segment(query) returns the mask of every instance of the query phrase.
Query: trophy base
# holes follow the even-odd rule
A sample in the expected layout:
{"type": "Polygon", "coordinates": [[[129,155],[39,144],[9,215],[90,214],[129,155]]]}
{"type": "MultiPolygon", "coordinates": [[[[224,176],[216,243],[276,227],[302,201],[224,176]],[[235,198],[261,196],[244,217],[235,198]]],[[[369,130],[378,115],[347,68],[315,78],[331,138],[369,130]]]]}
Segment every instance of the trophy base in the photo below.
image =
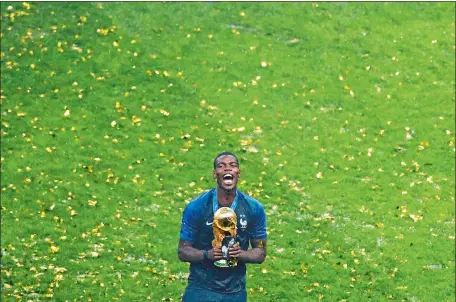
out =
{"type": "Polygon", "coordinates": [[[218,267],[225,268],[233,267],[237,265],[237,262],[232,261],[228,261],[224,259],[220,260],[219,260],[215,262],[214,261],[214,265],[218,267]]]}

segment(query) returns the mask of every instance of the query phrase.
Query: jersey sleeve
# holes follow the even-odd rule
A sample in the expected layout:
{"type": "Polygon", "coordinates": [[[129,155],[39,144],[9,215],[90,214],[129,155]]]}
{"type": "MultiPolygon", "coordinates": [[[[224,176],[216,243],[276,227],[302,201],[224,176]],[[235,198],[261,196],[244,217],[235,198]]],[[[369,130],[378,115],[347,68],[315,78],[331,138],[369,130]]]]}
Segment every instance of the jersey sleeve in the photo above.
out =
{"type": "Polygon", "coordinates": [[[251,231],[251,235],[252,239],[265,239],[267,238],[266,227],[266,215],[265,213],[264,208],[261,204],[257,209],[255,216],[253,220],[253,226],[251,231]]]}
{"type": "Polygon", "coordinates": [[[180,234],[180,239],[187,241],[194,242],[196,238],[196,235],[198,231],[197,223],[198,221],[198,215],[197,215],[195,207],[190,203],[191,204],[188,204],[184,210],[182,218],[182,222],[180,234]]]}

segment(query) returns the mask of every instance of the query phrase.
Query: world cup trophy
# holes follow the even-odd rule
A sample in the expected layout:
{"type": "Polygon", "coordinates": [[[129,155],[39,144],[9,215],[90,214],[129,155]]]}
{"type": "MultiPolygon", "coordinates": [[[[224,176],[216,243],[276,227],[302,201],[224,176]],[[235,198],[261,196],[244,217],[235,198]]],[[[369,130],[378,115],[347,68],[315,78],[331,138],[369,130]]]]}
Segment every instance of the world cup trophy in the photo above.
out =
{"type": "Polygon", "coordinates": [[[237,221],[237,217],[235,211],[228,207],[222,207],[216,211],[214,215],[213,227],[214,239],[212,242],[212,246],[221,247],[222,251],[222,255],[223,259],[214,262],[215,265],[223,268],[235,266],[237,265],[237,259],[229,257],[229,249],[236,244],[237,221]]]}

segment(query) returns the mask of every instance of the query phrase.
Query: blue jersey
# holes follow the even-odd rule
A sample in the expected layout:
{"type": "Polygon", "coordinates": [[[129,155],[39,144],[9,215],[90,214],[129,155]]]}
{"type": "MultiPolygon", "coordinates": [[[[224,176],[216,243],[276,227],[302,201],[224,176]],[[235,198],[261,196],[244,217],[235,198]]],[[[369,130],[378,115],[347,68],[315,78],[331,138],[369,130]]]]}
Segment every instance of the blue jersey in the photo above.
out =
{"type": "MultiPolygon", "coordinates": [[[[208,250],[212,248],[214,208],[218,209],[217,194],[215,188],[199,196],[188,204],[185,209],[183,215],[180,236],[181,240],[192,242],[194,248],[201,250],[208,250]]],[[[246,265],[240,261],[235,267],[225,268],[220,268],[214,265],[211,260],[206,260],[199,263],[191,263],[190,268],[189,283],[200,287],[219,292],[226,293],[234,293],[245,289],[246,281],[246,265]]],[[[237,239],[240,243],[241,250],[248,250],[251,239],[264,239],[267,237],[266,230],[266,216],[263,207],[260,202],[241,192],[237,191],[236,197],[231,207],[233,208],[237,216],[237,239]]]]}

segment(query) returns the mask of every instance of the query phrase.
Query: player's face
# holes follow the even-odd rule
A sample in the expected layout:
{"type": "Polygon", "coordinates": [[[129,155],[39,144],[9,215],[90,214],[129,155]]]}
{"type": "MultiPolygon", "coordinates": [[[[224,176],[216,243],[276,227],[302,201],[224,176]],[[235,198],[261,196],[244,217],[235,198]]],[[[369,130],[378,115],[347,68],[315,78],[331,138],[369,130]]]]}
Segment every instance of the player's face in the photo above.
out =
{"type": "Polygon", "coordinates": [[[241,174],[238,163],[235,157],[231,155],[226,155],[219,157],[216,161],[216,166],[212,176],[216,179],[219,188],[229,191],[236,189],[237,183],[239,178],[241,174]]]}

